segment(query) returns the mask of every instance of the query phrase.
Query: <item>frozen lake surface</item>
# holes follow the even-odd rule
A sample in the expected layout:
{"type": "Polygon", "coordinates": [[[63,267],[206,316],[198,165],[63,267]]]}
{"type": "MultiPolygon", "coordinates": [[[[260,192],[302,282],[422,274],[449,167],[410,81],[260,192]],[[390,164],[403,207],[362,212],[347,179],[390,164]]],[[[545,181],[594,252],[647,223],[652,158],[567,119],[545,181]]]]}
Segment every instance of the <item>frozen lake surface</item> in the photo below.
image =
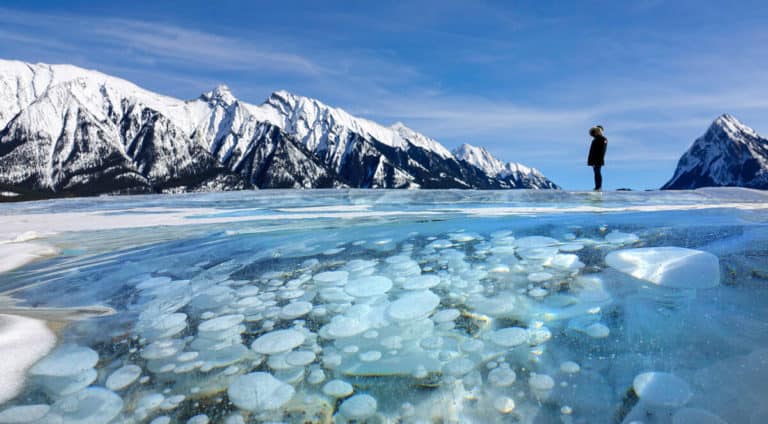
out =
{"type": "Polygon", "coordinates": [[[577,193],[554,191],[269,191],[52,200],[0,205],[0,423],[251,423],[272,422],[437,423],[768,423],[768,193],[739,189],[707,189],[698,191],[577,193]]]}

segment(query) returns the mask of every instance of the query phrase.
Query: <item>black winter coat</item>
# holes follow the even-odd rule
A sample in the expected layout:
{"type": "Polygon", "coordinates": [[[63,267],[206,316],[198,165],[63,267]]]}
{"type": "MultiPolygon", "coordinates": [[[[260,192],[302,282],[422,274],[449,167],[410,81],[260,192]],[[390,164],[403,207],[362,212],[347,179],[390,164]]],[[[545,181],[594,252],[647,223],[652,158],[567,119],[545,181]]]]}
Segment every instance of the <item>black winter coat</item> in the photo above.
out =
{"type": "Polygon", "coordinates": [[[604,166],[604,159],[607,148],[607,140],[603,135],[599,135],[594,137],[591,143],[588,159],[588,166],[604,166]]]}

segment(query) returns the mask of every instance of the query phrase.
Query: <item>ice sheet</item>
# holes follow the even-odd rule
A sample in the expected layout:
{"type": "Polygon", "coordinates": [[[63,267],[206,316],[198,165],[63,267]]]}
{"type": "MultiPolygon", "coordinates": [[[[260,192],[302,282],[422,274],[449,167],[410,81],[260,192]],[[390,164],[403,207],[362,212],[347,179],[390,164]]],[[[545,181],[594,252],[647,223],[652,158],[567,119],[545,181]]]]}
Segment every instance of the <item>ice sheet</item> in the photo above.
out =
{"type": "MultiPolygon", "coordinates": [[[[569,422],[618,422],[652,416],[665,424],[688,417],[720,417],[729,422],[750,422],[766,412],[753,404],[766,395],[761,362],[768,347],[768,195],[740,188],[677,192],[612,193],[340,190],[282,191],[76,199],[12,204],[2,210],[4,273],[0,273],[1,311],[46,319],[68,350],[90,358],[61,364],[60,347],[46,357],[58,365],[21,376],[0,407],[8,416],[29,410],[49,421],[64,422],[101,415],[129,422],[201,420],[203,416],[224,422],[291,422],[307,416],[339,422],[569,422]],[[658,382],[671,382],[687,390],[672,391],[658,382]],[[745,363],[755,370],[753,378],[744,377],[745,363]]],[[[44,356],[51,342],[28,345],[44,356]]]]}

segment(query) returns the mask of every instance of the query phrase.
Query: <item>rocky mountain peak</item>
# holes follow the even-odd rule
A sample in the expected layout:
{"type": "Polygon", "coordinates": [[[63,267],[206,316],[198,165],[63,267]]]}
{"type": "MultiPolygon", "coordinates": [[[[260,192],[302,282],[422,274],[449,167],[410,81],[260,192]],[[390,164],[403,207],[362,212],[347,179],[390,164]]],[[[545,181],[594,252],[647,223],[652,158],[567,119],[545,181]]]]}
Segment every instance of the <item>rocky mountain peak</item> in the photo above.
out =
{"type": "Polygon", "coordinates": [[[232,93],[230,89],[227,85],[221,84],[212,90],[203,94],[202,96],[204,100],[213,103],[218,103],[228,105],[235,103],[237,99],[232,93]]]}
{"type": "Polygon", "coordinates": [[[682,155],[672,178],[661,188],[666,189],[690,189],[709,186],[738,186],[764,189],[768,187],[768,140],[730,114],[723,114],[714,120],[704,135],[695,140],[686,153],[682,155]]]}
{"type": "Polygon", "coordinates": [[[757,137],[757,132],[740,121],[732,115],[726,113],[715,119],[709,128],[708,133],[723,133],[732,138],[739,138],[745,135],[755,137],[757,137]]]}

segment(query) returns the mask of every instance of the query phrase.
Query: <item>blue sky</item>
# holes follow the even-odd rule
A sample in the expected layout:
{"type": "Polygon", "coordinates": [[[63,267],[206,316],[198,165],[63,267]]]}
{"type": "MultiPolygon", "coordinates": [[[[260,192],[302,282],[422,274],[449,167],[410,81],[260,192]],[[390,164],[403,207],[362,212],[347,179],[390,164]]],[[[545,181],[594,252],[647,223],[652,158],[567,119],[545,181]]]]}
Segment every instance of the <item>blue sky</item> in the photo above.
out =
{"type": "Polygon", "coordinates": [[[387,125],[399,120],[453,148],[464,142],[487,147],[495,156],[536,167],[568,190],[591,188],[591,170],[585,166],[589,126],[602,123],[609,139],[604,188],[656,189],[671,176],[678,158],[717,116],[728,111],[764,135],[768,129],[768,2],[760,1],[476,1],[200,1],[170,2],[146,1],[3,1],[0,5],[0,57],[34,62],[71,63],[125,78],[152,90],[182,98],[192,98],[220,83],[227,83],[238,98],[257,104],[278,88],[315,98],[387,125]]]}

